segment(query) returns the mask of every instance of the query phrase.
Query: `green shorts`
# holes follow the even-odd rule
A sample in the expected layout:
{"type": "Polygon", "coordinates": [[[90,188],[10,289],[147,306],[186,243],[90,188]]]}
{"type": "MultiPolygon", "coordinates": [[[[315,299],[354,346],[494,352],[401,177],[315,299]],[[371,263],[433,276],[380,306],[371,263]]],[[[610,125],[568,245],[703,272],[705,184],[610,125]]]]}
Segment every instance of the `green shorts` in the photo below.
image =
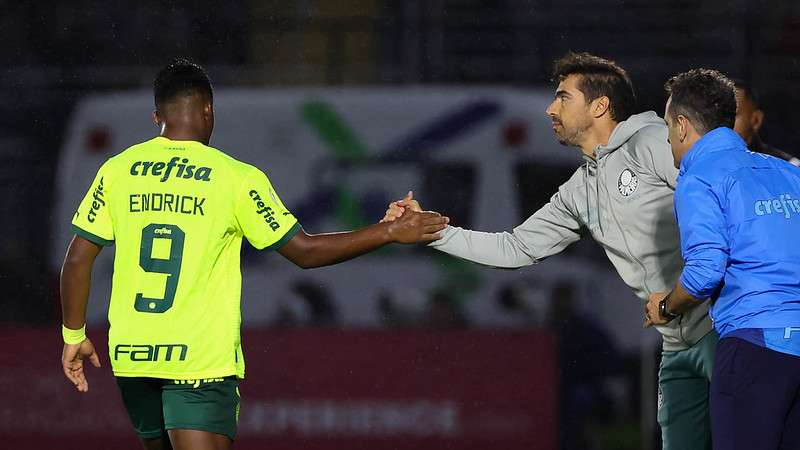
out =
{"type": "Polygon", "coordinates": [[[709,405],[709,389],[718,335],[712,330],[690,348],[685,350],[672,352],[663,352],[659,376],[658,408],[657,417],[662,433],[663,450],[711,450],[711,427],[709,405]]]}
{"type": "Polygon", "coordinates": [[[205,380],[174,380],[134,377],[116,377],[124,403],[137,434],[143,439],[151,439],[167,435],[167,429],[186,429],[206,431],[227,436],[233,440],[237,432],[240,401],[237,377],[230,377],[205,380]]]}

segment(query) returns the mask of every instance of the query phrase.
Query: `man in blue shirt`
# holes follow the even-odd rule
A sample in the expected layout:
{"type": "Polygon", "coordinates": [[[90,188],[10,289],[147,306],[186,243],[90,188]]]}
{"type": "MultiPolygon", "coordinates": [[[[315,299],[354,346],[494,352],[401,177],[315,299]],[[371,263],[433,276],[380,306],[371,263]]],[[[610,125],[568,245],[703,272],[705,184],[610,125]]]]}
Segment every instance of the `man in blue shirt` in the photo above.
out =
{"type": "Polygon", "coordinates": [[[800,169],[774,157],[748,151],[745,142],[732,130],[736,113],[734,83],[716,70],[696,69],[672,77],[665,86],[669,95],[665,115],[675,165],[680,169],[675,196],[675,207],[681,238],[681,249],[685,264],[678,283],[669,294],[653,294],[646,310],[647,326],[681,319],[680,314],[696,303],[710,297],[713,303],[710,314],[721,339],[718,344],[711,384],[712,443],[714,449],[800,449],[800,244],[800,169]]]}

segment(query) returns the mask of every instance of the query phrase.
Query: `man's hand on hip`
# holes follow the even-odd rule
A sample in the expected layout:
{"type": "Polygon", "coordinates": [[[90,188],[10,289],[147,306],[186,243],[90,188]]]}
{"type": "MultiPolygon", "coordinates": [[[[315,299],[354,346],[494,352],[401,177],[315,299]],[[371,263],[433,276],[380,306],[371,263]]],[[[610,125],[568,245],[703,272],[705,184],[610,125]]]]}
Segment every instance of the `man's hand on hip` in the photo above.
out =
{"type": "Polygon", "coordinates": [[[648,302],[645,305],[645,318],[643,326],[647,328],[654,325],[662,325],[668,323],[669,319],[662,317],[660,313],[660,302],[669,294],[666,292],[657,292],[650,294],[648,302]]]}

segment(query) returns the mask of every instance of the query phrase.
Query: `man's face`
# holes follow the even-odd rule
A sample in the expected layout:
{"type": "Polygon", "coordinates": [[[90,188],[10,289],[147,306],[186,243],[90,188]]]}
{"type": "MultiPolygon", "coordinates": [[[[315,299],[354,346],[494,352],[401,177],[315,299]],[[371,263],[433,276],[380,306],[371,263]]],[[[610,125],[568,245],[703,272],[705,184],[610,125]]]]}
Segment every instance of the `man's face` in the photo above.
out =
{"type": "Polygon", "coordinates": [[[737,88],[736,92],[737,108],[734,129],[745,141],[749,145],[760,128],[763,120],[763,113],[760,109],[756,108],[751,98],[742,90],[737,88]]]}
{"type": "Polygon", "coordinates": [[[680,166],[680,162],[685,152],[684,146],[681,140],[681,134],[680,125],[677,119],[673,119],[670,112],[671,96],[666,103],[664,115],[664,120],[666,121],[668,128],[668,141],[670,144],[673,157],[674,165],[678,169],[680,166]]]}
{"type": "Polygon", "coordinates": [[[575,146],[580,146],[585,133],[592,125],[592,118],[589,111],[590,107],[581,91],[577,88],[580,75],[569,75],[559,83],[555,94],[555,98],[546,110],[546,114],[551,118],[553,129],[557,139],[562,145],[575,146]]]}

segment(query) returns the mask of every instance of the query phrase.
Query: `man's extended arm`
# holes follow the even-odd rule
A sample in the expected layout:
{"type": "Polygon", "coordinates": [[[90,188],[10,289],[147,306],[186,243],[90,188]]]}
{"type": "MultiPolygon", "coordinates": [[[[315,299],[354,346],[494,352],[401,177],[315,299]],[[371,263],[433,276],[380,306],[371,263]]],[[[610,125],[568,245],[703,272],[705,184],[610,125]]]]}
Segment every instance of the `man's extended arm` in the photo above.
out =
{"type": "MultiPolygon", "coordinates": [[[[537,211],[523,223],[511,232],[490,233],[468,230],[450,226],[445,229],[442,238],[430,244],[434,248],[460,258],[493,267],[506,268],[517,268],[533,264],[559,252],[580,238],[581,223],[576,216],[565,204],[563,196],[569,195],[566,187],[562,186],[549,202],[537,211]]],[[[420,207],[417,202],[407,196],[404,200],[392,204],[384,220],[390,220],[407,204],[413,209],[420,207]]]]}
{"type": "Polygon", "coordinates": [[[356,231],[310,235],[301,230],[296,234],[278,250],[280,254],[302,268],[312,268],[335,264],[351,259],[393,242],[406,243],[428,242],[440,238],[439,232],[447,225],[449,219],[433,212],[416,212],[408,210],[404,212],[400,218],[392,222],[383,222],[356,231]]]}

